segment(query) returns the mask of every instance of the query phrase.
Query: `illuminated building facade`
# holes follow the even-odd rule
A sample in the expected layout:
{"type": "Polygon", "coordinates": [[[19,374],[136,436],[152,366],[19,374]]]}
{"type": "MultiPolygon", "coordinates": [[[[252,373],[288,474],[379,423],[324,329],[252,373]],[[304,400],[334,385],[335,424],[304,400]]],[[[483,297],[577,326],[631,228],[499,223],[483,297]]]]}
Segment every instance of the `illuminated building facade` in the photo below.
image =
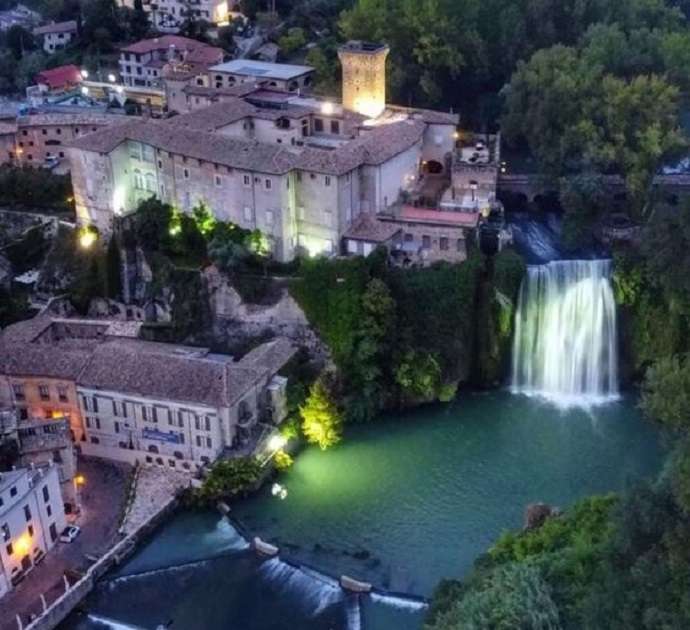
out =
{"type": "Polygon", "coordinates": [[[6,593],[14,588],[35,565],[41,562],[57,542],[60,534],[66,525],[66,520],[61,492],[57,465],[14,470],[0,473],[0,598],[6,593]]]}

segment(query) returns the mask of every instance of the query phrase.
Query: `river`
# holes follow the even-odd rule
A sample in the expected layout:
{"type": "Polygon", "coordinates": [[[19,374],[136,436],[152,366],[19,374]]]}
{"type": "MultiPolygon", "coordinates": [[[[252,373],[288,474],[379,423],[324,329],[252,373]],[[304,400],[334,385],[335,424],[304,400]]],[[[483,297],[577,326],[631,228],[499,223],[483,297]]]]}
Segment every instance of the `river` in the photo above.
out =
{"type": "MultiPolygon", "coordinates": [[[[640,417],[633,400],[624,399],[588,409],[560,408],[539,398],[504,392],[461,394],[456,402],[385,417],[374,423],[350,428],[343,443],[327,452],[307,447],[280,481],[288,491],[284,501],[272,495],[268,487],[255,497],[233,506],[233,514],[249,531],[281,546],[281,558],[308,564],[333,577],[346,573],[385,589],[428,596],[441,577],[461,577],[504,529],[521,527],[525,505],[538,500],[566,508],[581,496],[623,489],[629,482],[658,472],[663,454],[658,430],[640,417]]],[[[88,614],[73,615],[64,628],[151,628],[170,620],[172,630],[234,628],[239,630],[360,628],[386,630],[422,627],[423,610],[394,598],[346,598],[335,583],[277,560],[259,560],[225,518],[213,512],[183,512],[166,525],[116,575],[107,577],[85,603],[88,614]]]]}

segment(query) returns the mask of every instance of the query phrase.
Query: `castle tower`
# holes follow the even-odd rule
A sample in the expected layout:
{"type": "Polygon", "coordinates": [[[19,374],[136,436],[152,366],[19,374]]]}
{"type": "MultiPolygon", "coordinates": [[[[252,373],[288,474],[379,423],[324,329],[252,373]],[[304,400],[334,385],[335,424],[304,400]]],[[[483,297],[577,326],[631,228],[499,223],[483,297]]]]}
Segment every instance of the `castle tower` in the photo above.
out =
{"type": "Polygon", "coordinates": [[[342,67],[342,104],[345,109],[352,110],[370,118],[376,118],[384,111],[386,103],[386,77],[385,64],[389,49],[388,45],[358,41],[350,41],[338,49],[338,54],[342,67]]]}

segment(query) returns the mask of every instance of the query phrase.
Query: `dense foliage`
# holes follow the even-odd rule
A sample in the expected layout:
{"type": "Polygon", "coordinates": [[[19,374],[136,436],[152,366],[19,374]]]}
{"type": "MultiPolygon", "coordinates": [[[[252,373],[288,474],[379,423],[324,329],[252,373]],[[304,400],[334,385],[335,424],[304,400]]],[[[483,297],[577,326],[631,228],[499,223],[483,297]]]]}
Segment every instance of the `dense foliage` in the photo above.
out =
{"type": "Polygon", "coordinates": [[[333,399],[330,386],[326,381],[324,377],[320,377],[313,383],[305,402],[299,409],[302,420],[302,432],[308,442],[318,445],[321,449],[325,450],[337,444],[342,438],[342,415],[333,399]]]}
{"type": "Polygon", "coordinates": [[[472,382],[478,385],[491,385],[503,377],[512,329],[513,314],[525,263],[509,248],[490,261],[475,252],[462,264],[439,263],[430,267],[405,270],[387,267],[385,251],[378,251],[366,258],[304,260],[300,279],[292,283],[290,290],[328,347],[338,369],[339,382],[336,389],[349,421],[369,420],[382,409],[453,397],[458,382],[472,382]]]}
{"type": "Polygon", "coordinates": [[[195,499],[202,504],[213,505],[219,501],[245,495],[254,490],[259,482],[262,468],[258,460],[252,457],[241,457],[243,458],[223,459],[214,463],[199,489],[195,491],[195,499]]]}
{"type": "Polygon", "coordinates": [[[58,175],[47,169],[28,167],[17,167],[5,164],[0,167],[0,205],[59,212],[73,213],[72,186],[69,175],[58,175]]]}

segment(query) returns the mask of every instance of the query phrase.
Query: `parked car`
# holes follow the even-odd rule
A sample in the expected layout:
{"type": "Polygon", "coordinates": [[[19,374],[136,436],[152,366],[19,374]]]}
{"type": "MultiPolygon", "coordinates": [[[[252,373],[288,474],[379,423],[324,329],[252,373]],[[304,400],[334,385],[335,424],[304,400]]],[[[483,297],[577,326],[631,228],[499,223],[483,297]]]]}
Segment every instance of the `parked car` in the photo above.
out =
{"type": "Polygon", "coordinates": [[[80,527],[72,525],[64,529],[60,536],[60,541],[66,543],[70,543],[74,541],[78,537],[81,532],[80,527]]]}

